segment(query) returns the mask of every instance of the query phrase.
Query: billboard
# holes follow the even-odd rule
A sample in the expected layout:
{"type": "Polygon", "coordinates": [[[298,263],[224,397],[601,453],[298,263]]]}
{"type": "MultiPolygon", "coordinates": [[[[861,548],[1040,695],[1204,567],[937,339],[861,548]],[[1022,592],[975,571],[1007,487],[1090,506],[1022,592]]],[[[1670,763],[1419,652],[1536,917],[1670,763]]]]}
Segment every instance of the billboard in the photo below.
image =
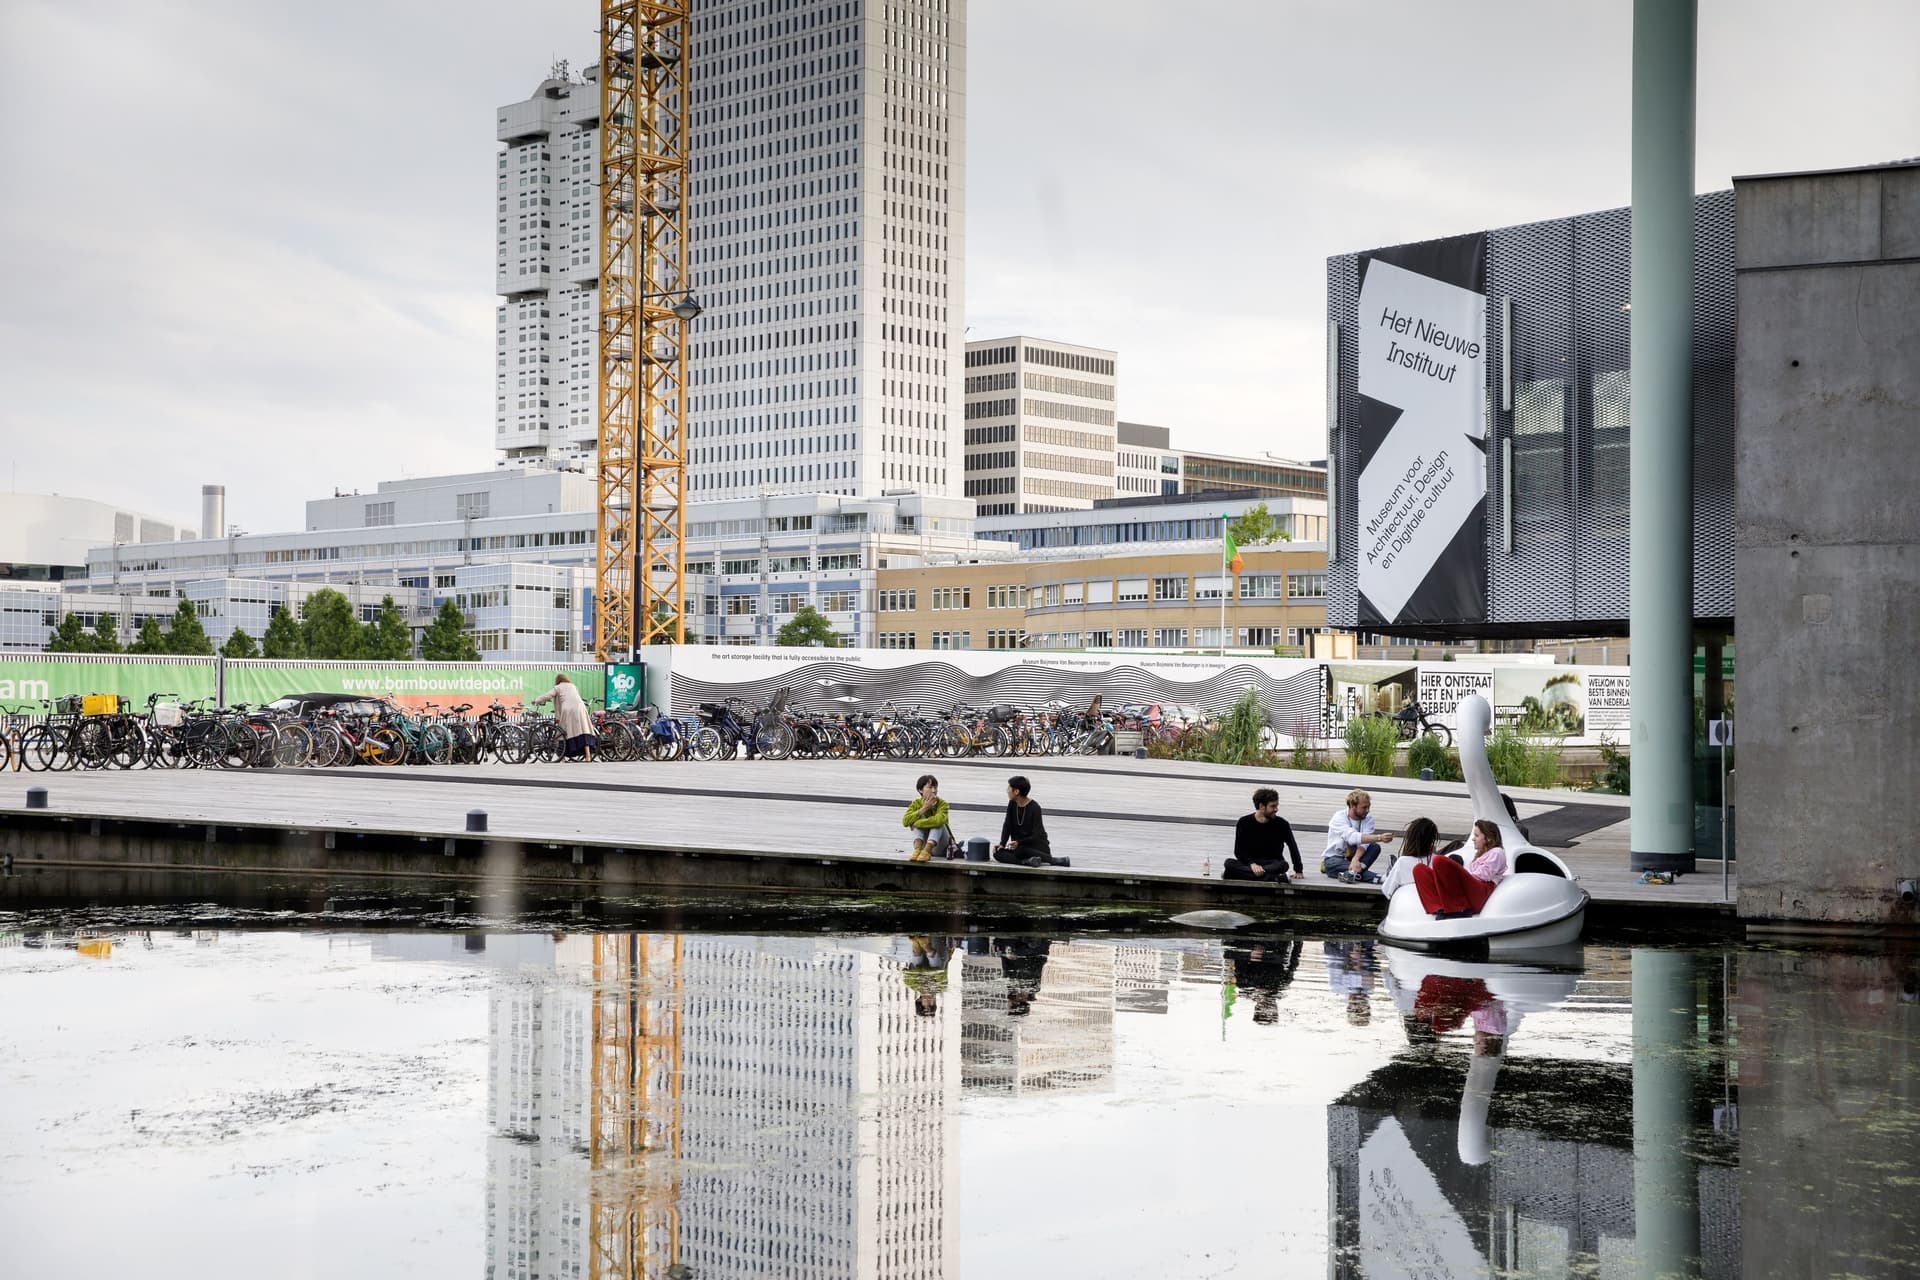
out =
{"type": "Polygon", "coordinates": [[[1362,627],[1479,622],[1486,618],[1486,287],[1487,236],[1483,233],[1384,249],[1359,258],[1356,544],[1359,621],[1362,627]]]}

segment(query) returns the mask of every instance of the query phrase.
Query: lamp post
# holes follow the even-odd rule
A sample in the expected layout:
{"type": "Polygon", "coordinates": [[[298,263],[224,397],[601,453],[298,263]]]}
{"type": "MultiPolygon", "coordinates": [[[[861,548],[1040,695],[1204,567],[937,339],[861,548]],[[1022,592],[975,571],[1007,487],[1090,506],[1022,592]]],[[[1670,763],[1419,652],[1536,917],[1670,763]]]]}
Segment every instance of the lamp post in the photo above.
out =
{"type": "MultiPolygon", "coordinates": [[[[689,324],[700,316],[704,309],[690,291],[676,290],[667,292],[639,295],[634,301],[641,302],[679,296],[670,309],[675,318],[685,324],[689,324]]],[[[637,663],[642,645],[641,636],[647,627],[647,621],[636,608],[629,620],[629,663],[637,663]]],[[[635,538],[630,549],[631,563],[631,590],[637,602],[644,595],[639,587],[642,564],[642,545],[645,538],[635,538]]],[[[685,590],[683,577],[681,592],[682,625],[680,638],[684,641],[684,604],[685,590]]],[[[636,350],[645,347],[644,322],[636,350]]],[[[683,546],[678,549],[679,561],[684,565],[686,551],[683,546]]],[[[684,439],[680,444],[684,455],[686,447],[684,439]]],[[[632,499],[637,503],[639,496],[637,490],[632,499]]],[[[642,397],[642,412],[647,407],[642,397]]],[[[636,528],[639,523],[636,511],[636,528]]]]}

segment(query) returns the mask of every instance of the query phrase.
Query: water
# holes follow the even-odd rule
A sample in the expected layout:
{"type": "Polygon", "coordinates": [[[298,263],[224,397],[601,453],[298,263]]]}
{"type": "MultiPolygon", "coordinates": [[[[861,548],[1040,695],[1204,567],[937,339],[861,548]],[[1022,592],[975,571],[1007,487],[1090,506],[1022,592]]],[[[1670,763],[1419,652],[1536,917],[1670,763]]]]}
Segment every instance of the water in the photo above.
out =
{"type": "Polygon", "coordinates": [[[1445,964],[1329,933],[1134,937],[1059,929],[1043,934],[589,932],[475,918],[466,932],[394,926],[391,913],[342,918],[176,908],[0,915],[0,1234],[9,1275],[134,1271],[142,1275],[804,1277],[1910,1275],[1920,1272],[1920,1014],[1911,952],[1589,947],[1536,966],[1445,964]],[[221,919],[221,927],[167,928],[159,917],[221,919]]]}

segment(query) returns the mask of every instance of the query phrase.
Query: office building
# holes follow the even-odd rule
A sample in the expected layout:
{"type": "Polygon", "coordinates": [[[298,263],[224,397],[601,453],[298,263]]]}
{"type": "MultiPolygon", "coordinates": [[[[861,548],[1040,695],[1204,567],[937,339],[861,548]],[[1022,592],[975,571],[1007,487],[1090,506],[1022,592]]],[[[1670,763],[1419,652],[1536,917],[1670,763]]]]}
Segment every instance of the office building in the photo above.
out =
{"type": "Polygon", "coordinates": [[[968,343],[965,360],[965,495],[976,500],[981,516],[1086,509],[1098,500],[1115,498],[1118,443],[1116,424],[1116,354],[1111,351],[1019,336],[968,343]]]}
{"type": "Polygon", "coordinates": [[[1327,474],[1324,462],[1302,462],[1270,457],[1253,458],[1184,449],[1181,453],[1181,491],[1187,493],[1229,490],[1261,498],[1297,497],[1324,500],[1327,496],[1327,474]]]}
{"type": "Polygon", "coordinates": [[[56,583],[85,576],[88,549],[120,543],[165,542],[194,536],[193,529],[172,520],[89,499],[56,495],[11,493],[0,495],[0,583],[56,583]]]}
{"type": "MultiPolygon", "coordinates": [[[[786,0],[774,14],[763,0],[709,0],[691,17],[689,276],[704,312],[690,327],[688,440],[690,501],[823,492],[852,498],[905,489],[939,497],[961,491],[960,406],[957,390],[964,314],[965,0],[911,0],[865,5],[838,0],[786,0]]],[[[497,174],[496,442],[504,463],[591,466],[596,436],[598,89],[595,69],[575,79],[561,63],[531,97],[495,113],[502,151],[497,174]]]]}
{"type": "Polygon", "coordinates": [[[1169,429],[1162,427],[1121,421],[1117,424],[1116,496],[1122,500],[1175,495],[1182,491],[1182,455],[1171,447],[1169,429]]]}

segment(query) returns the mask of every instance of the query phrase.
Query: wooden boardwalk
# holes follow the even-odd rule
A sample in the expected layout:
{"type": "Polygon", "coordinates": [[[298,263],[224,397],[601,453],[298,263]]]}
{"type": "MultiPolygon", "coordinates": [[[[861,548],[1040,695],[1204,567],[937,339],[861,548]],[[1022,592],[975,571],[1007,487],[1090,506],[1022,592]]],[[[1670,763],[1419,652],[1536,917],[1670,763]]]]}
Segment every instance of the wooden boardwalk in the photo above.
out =
{"type": "MultiPolygon", "coordinates": [[[[433,767],[273,771],[147,771],[9,775],[0,814],[22,805],[26,786],[46,786],[52,812],[196,823],[272,822],[317,829],[400,831],[449,836],[463,832],[469,809],[486,810],[493,837],[550,842],[621,842],[867,860],[904,858],[908,836],[898,821],[920,773],[937,773],[960,836],[998,837],[1008,775],[1026,773],[1043,807],[1056,852],[1071,856],[1075,870],[1217,879],[1238,816],[1248,811],[1255,786],[1274,786],[1299,840],[1310,884],[1335,890],[1317,870],[1326,824],[1356,784],[1372,792],[1377,822],[1397,832],[1416,816],[1431,817],[1446,836],[1464,835],[1472,816],[1464,785],[1161,761],[1093,760],[815,761],[433,767]]],[[[1583,793],[1515,790],[1511,793],[1536,842],[1561,852],[1597,901],[1720,910],[1721,884],[1717,860],[1671,886],[1640,886],[1628,869],[1628,800],[1583,793]]]]}

